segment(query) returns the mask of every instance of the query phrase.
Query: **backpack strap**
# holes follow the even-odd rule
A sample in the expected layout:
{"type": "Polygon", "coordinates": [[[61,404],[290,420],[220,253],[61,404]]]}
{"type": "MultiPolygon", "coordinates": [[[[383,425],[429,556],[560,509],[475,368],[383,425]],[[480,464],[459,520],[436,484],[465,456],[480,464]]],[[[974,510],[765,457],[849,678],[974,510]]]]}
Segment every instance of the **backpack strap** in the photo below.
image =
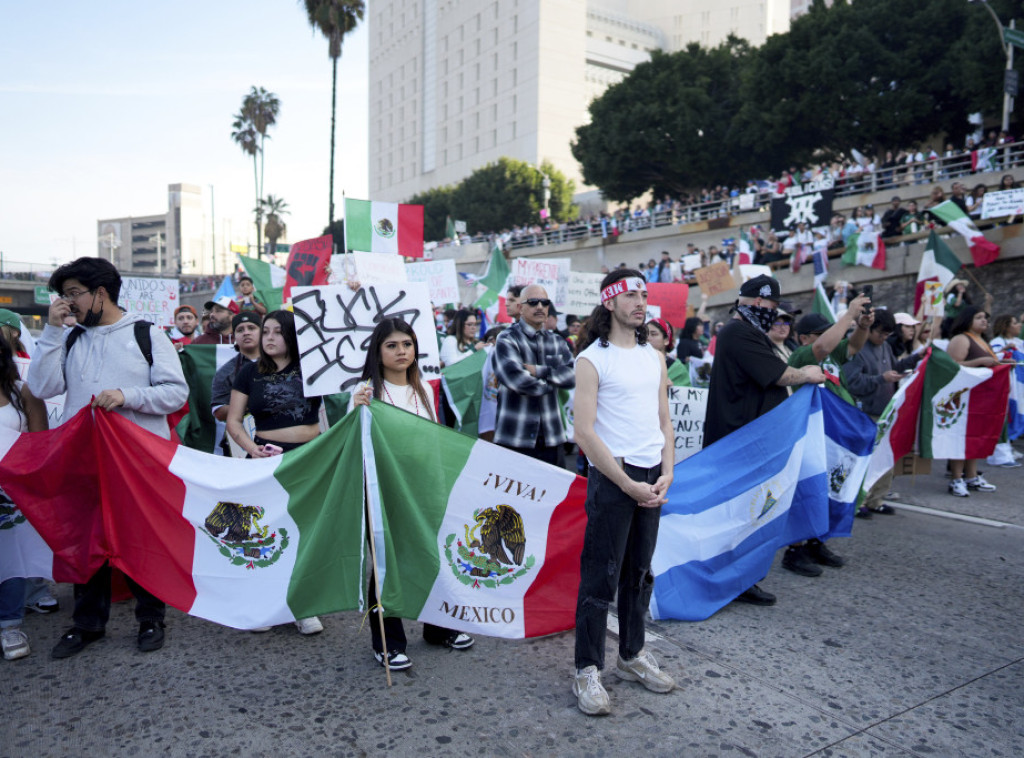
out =
{"type": "MultiPolygon", "coordinates": [[[[135,339],[139,347],[149,366],[152,367],[154,362],[152,351],[151,327],[154,325],[147,321],[138,321],[133,324],[135,339]]],[[[76,325],[67,336],[65,340],[65,368],[68,354],[73,346],[85,331],[84,327],[76,325]]]]}

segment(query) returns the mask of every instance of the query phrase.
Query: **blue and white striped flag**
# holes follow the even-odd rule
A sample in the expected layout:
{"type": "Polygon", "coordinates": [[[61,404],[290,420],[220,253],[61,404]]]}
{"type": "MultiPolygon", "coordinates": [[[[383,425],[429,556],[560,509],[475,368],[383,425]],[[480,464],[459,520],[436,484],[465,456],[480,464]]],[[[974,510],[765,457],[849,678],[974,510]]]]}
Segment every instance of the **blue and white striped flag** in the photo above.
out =
{"type": "Polygon", "coordinates": [[[773,410],[676,465],[667,504],[662,507],[659,536],[652,563],[655,582],[650,608],[654,619],[705,620],[766,575],[779,548],[829,531],[828,475],[821,388],[806,386],[773,410]]]}
{"type": "Polygon", "coordinates": [[[827,468],[828,472],[829,530],[819,538],[824,540],[834,537],[850,537],[855,509],[874,445],[877,427],[869,416],[831,392],[821,392],[824,422],[827,468]]]}
{"type": "Polygon", "coordinates": [[[827,242],[824,240],[819,240],[815,242],[813,253],[814,279],[815,286],[823,285],[828,276],[828,263],[827,242]]]}
{"type": "Polygon", "coordinates": [[[1009,409],[1007,417],[1008,425],[1007,433],[1010,440],[1016,439],[1024,434],[1024,353],[1014,349],[1011,356],[1017,363],[1011,375],[1011,386],[1009,404],[1009,409]]]}

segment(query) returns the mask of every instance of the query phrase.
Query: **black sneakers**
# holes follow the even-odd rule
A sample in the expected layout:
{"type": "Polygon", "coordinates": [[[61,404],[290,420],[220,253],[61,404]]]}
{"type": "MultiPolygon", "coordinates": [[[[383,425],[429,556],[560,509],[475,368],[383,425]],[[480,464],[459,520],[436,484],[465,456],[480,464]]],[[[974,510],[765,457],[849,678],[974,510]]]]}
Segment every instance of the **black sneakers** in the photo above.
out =
{"type": "Polygon", "coordinates": [[[150,621],[144,621],[140,623],[138,638],[138,648],[140,652],[152,652],[160,649],[164,646],[165,635],[164,631],[165,625],[163,622],[150,621]]]}
{"type": "Polygon", "coordinates": [[[810,577],[815,577],[819,576],[823,573],[823,569],[816,563],[808,553],[806,546],[801,544],[787,548],[782,561],[783,568],[803,576],[810,577]]]}
{"type": "Polygon", "coordinates": [[[755,605],[768,606],[774,605],[777,601],[776,596],[760,588],[756,583],[750,588],[739,595],[735,600],[755,605]]]}
{"type": "Polygon", "coordinates": [[[74,627],[66,632],[51,652],[51,657],[55,659],[64,659],[80,653],[87,645],[104,637],[105,631],[94,632],[74,627]]]}
{"type": "Polygon", "coordinates": [[[845,563],[844,559],[833,552],[821,541],[817,539],[812,539],[807,541],[805,548],[808,556],[817,563],[826,566],[834,568],[841,568],[845,563]]]}

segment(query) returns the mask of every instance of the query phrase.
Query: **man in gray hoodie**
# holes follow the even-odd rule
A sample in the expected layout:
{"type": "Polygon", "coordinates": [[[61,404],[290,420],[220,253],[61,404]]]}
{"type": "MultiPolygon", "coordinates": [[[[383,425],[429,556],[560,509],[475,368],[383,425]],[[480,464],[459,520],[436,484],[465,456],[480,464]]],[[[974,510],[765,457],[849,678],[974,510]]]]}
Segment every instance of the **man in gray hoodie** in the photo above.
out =
{"type": "MultiPolygon", "coordinates": [[[[102,259],[82,257],[55,270],[48,286],[61,297],[52,303],[28,373],[27,382],[37,396],[45,399],[67,392],[61,425],[89,405],[118,413],[142,427],[166,439],[170,437],[167,415],[180,409],[187,401],[188,389],[175,348],[162,330],[153,325],[140,329],[134,325],[143,319],[126,314],[117,304],[122,280],[114,265],[102,259]],[[79,325],[68,331],[63,325],[70,315],[79,325]]],[[[111,606],[110,565],[106,564],[84,584],[75,584],[73,626],[52,650],[53,658],[65,658],[79,653],[86,645],[103,637],[111,606]]],[[[135,615],[139,623],[138,648],[145,653],[163,647],[165,604],[128,577],[128,585],[137,600],[135,615]]]]}

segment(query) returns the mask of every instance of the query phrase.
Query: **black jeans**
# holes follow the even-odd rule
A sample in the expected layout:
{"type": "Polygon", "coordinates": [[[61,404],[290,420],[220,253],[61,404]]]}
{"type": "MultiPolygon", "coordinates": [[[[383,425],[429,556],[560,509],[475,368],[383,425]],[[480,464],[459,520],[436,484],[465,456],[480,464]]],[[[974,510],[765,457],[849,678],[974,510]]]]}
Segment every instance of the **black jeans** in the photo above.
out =
{"type": "MultiPolygon", "coordinates": [[[[577,670],[593,665],[603,670],[608,608],[618,591],[619,655],[625,660],[632,659],[644,646],[645,618],[654,582],[651,562],[657,538],[661,508],[642,508],[592,465],[589,470],[586,505],[587,522],[580,562],[581,574],[576,613],[575,663],[577,670]]],[[[646,470],[626,464],[624,470],[631,479],[652,484],[660,477],[661,465],[646,470]]]]}
{"type": "MultiPolygon", "coordinates": [[[[407,639],[401,618],[385,616],[383,620],[384,634],[387,644],[387,652],[405,652],[407,647],[407,639]]],[[[373,652],[380,653],[384,652],[384,642],[381,637],[380,624],[376,608],[377,598],[373,579],[371,575],[366,599],[371,610],[368,622],[370,627],[373,652]]],[[[430,644],[440,645],[455,635],[456,631],[424,622],[423,627],[423,639],[430,644]]]]}
{"type": "MultiPolygon", "coordinates": [[[[89,580],[86,584],[74,584],[75,605],[72,618],[75,627],[88,631],[99,632],[104,630],[109,618],[111,599],[111,567],[105,563],[89,580]]],[[[165,603],[144,589],[129,577],[125,575],[129,588],[136,599],[135,615],[138,622],[150,621],[164,622],[166,607],[165,603]]]]}

